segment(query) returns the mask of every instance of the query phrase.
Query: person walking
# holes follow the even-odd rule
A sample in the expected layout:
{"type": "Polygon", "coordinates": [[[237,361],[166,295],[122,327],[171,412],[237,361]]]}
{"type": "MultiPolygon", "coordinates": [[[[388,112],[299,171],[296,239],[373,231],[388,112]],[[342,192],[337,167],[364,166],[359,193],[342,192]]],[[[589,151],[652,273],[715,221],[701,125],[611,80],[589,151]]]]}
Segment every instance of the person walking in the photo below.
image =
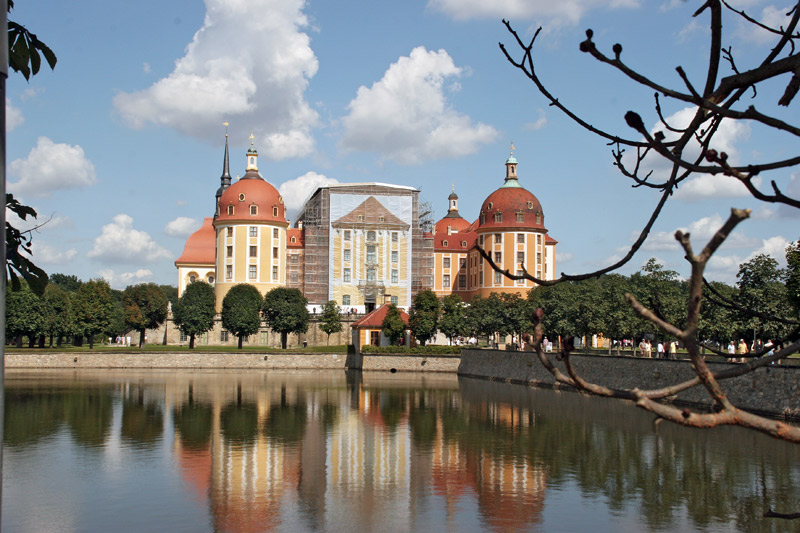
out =
{"type": "Polygon", "coordinates": [[[665,351],[663,343],[659,341],[657,344],[657,356],[659,359],[663,359],[665,355],[665,351]]]}
{"type": "Polygon", "coordinates": [[[670,342],[669,347],[669,358],[674,360],[677,359],[677,341],[672,341],[670,342]]]}
{"type": "Polygon", "coordinates": [[[734,341],[730,340],[727,350],[728,354],[728,362],[735,362],[735,358],[736,348],[734,341]]]}
{"type": "Polygon", "coordinates": [[[738,362],[745,363],[745,357],[748,353],[748,347],[744,339],[740,339],[739,343],[737,347],[737,353],[740,357],[738,362]]]}

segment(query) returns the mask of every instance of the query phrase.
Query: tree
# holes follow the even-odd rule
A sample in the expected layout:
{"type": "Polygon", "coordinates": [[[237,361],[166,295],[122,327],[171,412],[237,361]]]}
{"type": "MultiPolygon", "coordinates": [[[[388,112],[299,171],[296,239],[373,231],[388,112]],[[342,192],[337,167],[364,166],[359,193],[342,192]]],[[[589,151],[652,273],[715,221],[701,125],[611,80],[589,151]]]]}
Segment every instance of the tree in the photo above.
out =
{"type": "Polygon", "coordinates": [[[406,329],[406,325],[402,318],[399,310],[395,304],[389,304],[386,314],[382,323],[382,329],[383,335],[387,337],[392,345],[397,344],[398,340],[403,336],[406,329]]]}
{"type": "Polygon", "coordinates": [[[139,348],[143,347],[145,343],[145,329],[152,329],[157,327],[166,320],[168,309],[168,303],[167,296],[156,283],[146,283],[129,286],[124,290],[122,298],[124,313],[125,324],[139,331],[139,348]]]}
{"type": "Polygon", "coordinates": [[[502,293],[501,298],[505,308],[505,315],[507,322],[509,331],[516,336],[518,342],[521,344],[522,336],[525,331],[530,331],[532,325],[531,320],[531,310],[528,300],[515,293],[502,293]]]}
{"type": "MultiPolygon", "coordinates": [[[[800,157],[791,155],[782,159],[758,160],[757,150],[750,151],[752,160],[738,165],[721,149],[725,144],[718,134],[723,123],[746,120],[758,126],[760,134],[797,136],[799,129],[781,117],[780,106],[789,106],[800,88],[800,54],[794,53],[800,19],[800,2],[781,12],[786,18],[775,25],[758,21],[722,0],[706,0],[694,14],[694,18],[707,17],[710,45],[704,79],[699,84],[681,67],[676,68],[680,80],[678,88],[667,87],[622,61],[623,46],[618,43],[611,47],[612,54],[606,55],[593,40],[594,32],[588,29],[579,49],[655,95],[652,120],[661,123],[655,131],[648,129],[641,114],[629,109],[623,116],[631,134],[608,131],[570,109],[565,100],[550,92],[537,71],[532,48],[542,31],[540,27],[526,43],[507,21],[503,21],[522,55],[518,59],[501,44],[501,50],[507,60],[533,83],[546,102],[612,148],[613,164],[637,189],[658,191],[659,200],[633,243],[619,260],[598,270],[581,274],[563,274],[555,280],[539,280],[523,269],[521,277],[499,268],[485,250],[478,248],[483,258],[495,269],[512,279],[527,279],[544,286],[597,277],[625,265],[639,251],[675,190],[689,179],[704,179],[715,174],[740,183],[756,200],[800,208],[800,200],[786,195],[774,180],[764,186],[754,177],[798,166],[800,157]],[[773,38],[762,50],[751,50],[762,58],[751,66],[736,61],[731,48],[723,42],[723,27],[738,27],[735,22],[750,24],[773,38]],[[692,106],[689,123],[670,124],[664,116],[661,98],[692,106]],[[666,163],[667,172],[654,172],[655,165],[666,163]],[[773,89],[777,83],[786,88],[778,97],[773,89]],[[731,74],[723,77],[721,68],[730,66],[731,74]]],[[[750,210],[732,209],[730,216],[697,254],[687,233],[679,230],[674,234],[692,270],[685,287],[686,303],[679,323],[628,294],[625,299],[636,312],[664,334],[681,341],[688,351],[696,378],[657,390],[612,390],[579,375],[569,363],[569,349],[559,355],[570,370],[566,374],[541,350],[542,324],[549,310],[539,308],[534,314],[535,330],[534,345],[539,359],[557,381],[595,395],[631,399],[639,406],[666,420],[692,427],[738,425],[800,443],[800,427],[769,420],[735,408],[720,385],[722,380],[751,372],[800,349],[800,322],[748,309],[748,315],[765,317],[792,327],[792,332],[779,340],[786,345],[772,354],[758,353],[755,360],[739,369],[712,371],[703,360],[698,334],[704,290],[704,273],[710,259],[738,224],[750,217],[750,210]],[[660,402],[672,393],[702,384],[718,409],[713,413],[697,413],[660,402]]],[[[723,302],[731,307],[745,309],[734,302],[723,302]]],[[[647,66],[661,63],[648,60],[647,66]]],[[[584,84],[591,91],[595,84],[584,84]]]]}
{"type": "Polygon", "coordinates": [[[749,338],[748,332],[763,340],[781,338],[789,333],[789,325],[783,324],[748,313],[746,309],[755,309],[769,317],[779,317],[788,320],[792,318],[793,312],[788,300],[789,296],[786,288],[787,274],[786,270],[779,268],[777,261],[773,258],[764,254],[758,254],[753,259],[741,264],[737,275],[738,301],[745,310],[739,312],[739,319],[744,330],[739,332],[739,336],[743,338],[749,338]]]}
{"type": "Polygon", "coordinates": [[[443,298],[442,303],[442,315],[439,322],[439,330],[448,337],[452,346],[455,337],[468,334],[469,332],[466,314],[466,307],[461,297],[457,294],[451,294],[443,298]]]}
{"type": "Polygon", "coordinates": [[[790,242],[787,246],[786,250],[787,270],[787,279],[786,283],[787,295],[790,302],[794,307],[795,312],[794,317],[800,316],[800,240],[794,242],[790,242]]]}
{"type": "Polygon", "coordinates": [[[6,338],[16,338],[16,347],[22,347],[22,336],[28,336],[30,345],[32,348],[36,336],[43,331],[45,323],[44,318],[44,301],[26,285],[21,286],[20,290],[7,292],[6,297],[6,338]]]}
{"type": "Polygon", "coordinates": [[[262,306],[262,312],[267,325],[275,331],[280,332],[282,349],[287,349],[288,333],[306,333],[310,318],[307,308],[308,301],[298,289],[294,288],[277,287],[271,290],[265,295],[262,306]]]}
{"type": "Polygon", "coordinates": [[[196,281],[189,284],[173,308],[173,322],[185,335],[189,336],[189,348],[194,349],[195,335],[200,335],[213,328],[216,313],[215,308],[215,298],[214,289],[208,284],[202,281],[196,281]]]}
{"type": "Polygon", "coordinates": [[[478,335],[482,335],[490,338],[496,333],[502,336],[507,335],[510,331],[505,312],[505,305],[500,297],[497,293],[493,293],[487,298],[476,297],[472,299],[467,310],[467,321],[473,331],[478,335]]]}
{"type": "Polygon", "coordinates": [[[327,340],[326,344],[329,344],[329,338],[332,333],[341,332],[343,329],[341,311],[335,301],[330,300],[323,305],[323,306],[320,318],[320,327],[327,335],[327,340]]]}
{"type": "Polygon", "coordinates": [[[93,350],[94,338],[97,334],[106,332],[111,327],[115,309],[115,301],[110,287],[106,281],[101,279],[94,279],[83,284],[76,292],[72,302],[76,328],[79,333],[88,337],[90,348],[93,350]]]}
{"type": "Polygon", "coordinates": [[[43,333],[49,335],[49,346],[53,347],[53,339],[55,336],[57,346],[61,346],[63,337],[72,333],[74,328],[72,312],[71,297],[70,293],[63,289],[58,285],[52,283],[47,286],[44,296],[44,317],[43,333]]]}
{"type": "Polygon", "coordinates": [[[413,335],[419,341],[424,345],[427,341],[436,335],[440,310],[440,303],[438,298],[434,292],[430,290],[424,290],[417,293],[414,297],[409,315],[409,326],[413,335]]]}
{"type": "Polygon", "coordinates": [[[58,273],[52,273],[49,278],[49,284],[55,285],[68,292],[75,293],[82,283],[75,275],[69,275],[58,273]]]}
{"type": "Polygon", "coordinates": [[[238,349],[242,349],[244,337],[257,333],[260,327],[261,320],[260,313],[262,300],[260,292],[255,286],[248,284],[237,284],[230,289],[223,299],[221,314],[222,327],[231,332],[238,337],[238,349]]]}

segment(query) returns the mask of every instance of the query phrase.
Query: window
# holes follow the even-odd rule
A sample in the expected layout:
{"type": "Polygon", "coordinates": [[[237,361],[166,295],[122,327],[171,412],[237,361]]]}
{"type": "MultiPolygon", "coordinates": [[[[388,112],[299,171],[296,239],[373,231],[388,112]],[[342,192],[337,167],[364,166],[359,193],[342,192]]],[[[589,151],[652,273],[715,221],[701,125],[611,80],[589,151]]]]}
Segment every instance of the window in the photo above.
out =
{"type": "Polygon", "coordinates": [[[182,331],[181,330],[180,335],[179,342],[187,342],[188,338],[188,336],[182,331]]]}
{"type": "Polygon", "coordinates": [[[363,215],[359,215],[357,216],[358,220],[359,221],[363,221],[363,215]]]}
{"type": "Polygon", "coordinates": [[[494,221],[499,223],[503,221],[502,212],[496,212],[494,216],[494,221]]]}
{"type": "Polygon", "coordinates": [[[539,251],[537,254],[537,264],[541,264],[542,260],[542,255],[539,251]]]}
{"type": "Polygon", "coordinates": [[[250,246],[249,249],[249,257],[257,257],[257,246],[250,246]]]}
{"type": "Polygon", "coordinates": [[[541,212],[537,212],[536,215],[536,222],[537,224],[541,224],[542,222],[542,214],[541,212]]]}
{"type": "Polygon", "coordinates": [[[376,239],[376,232],[374,231],[368,231],[367,234],[367,240],[370,241],[375,241],[376,239]]]}
{"type": "Polygon", "coordinates": [[[227,280],[231,280],[233,276],[231,275],[233,274],[232,265],[226,265],[226,278],[227,280]]]}
{"type": "Polygon", "coordinates": [[[398,305],[398,301],[399,301],[397,296],[391,296],[391,303],[394,305],[398,305]]]}
{"type": "Polygon", "coordinates": [[[533,203],[532,201],[528,201],[527,204],[528,209],[532,209],[533,207],[533,203]]]}
{"type": "Polygon", "coordinates": [[[489,202],[488,206],[487,206],[490,211],[493,207],[493,202],[489,202]]]}
{"type": "Polygon", "coordinates": [[[459,267],[462,268],[466,268],[467,264],[467,259],[465,258],[460,258],[459,261],[459,267]]]}
{"type": "Polygon", "coordinates": [[[208,278],[208,283],[210,284],[214,284],[215,280],[215,276],[211,275],[209,275],[208,278]]]}
{"type": "Polygon", "coordinates": [[[296,243],[296,238],[297,237],[293,236],[291,238],[291,243],[296,243]]]}
{"type": "Polygon", "coordinates": [[[272,254],[273,259],[278,259],[279,253],[279,251],[277,247],[273,247],[272,250],[273,253],[272,254]]]}
{"type": "Polygon", "coordinates": [[[494,280],[495,284],[502,284],[502,280],[503,276],[501,272],[495,271],[494,274],[494,280]]]}
{"type": "Polygon", "coordinates": [[[481,225],[485,224],[486,220],[485,218],[485,214],[483,213],[481,213],[480,216],[480,223],[481,225]]]}
{"type": "Polygon", "coordinates": [[[524,214],[523,212],[519,212],[516,214],[516,218],[517,222],[524,222],[524,214]]]}
{"type": "Polygon", "coordinates": [[[272,269],[272,279],[274,280],[278,280],[278,266],[273,266],[272,269]]]}
{"type": "Polygon", "coordinates": [[[483,246],[484,244],[484,236],[481,235],[480,238],[480,246],[483,246]]]}
{"type": "Polygon", "coordinates": [[[350,300],[350,295],[343,295],[342,298],[342,305],[348,306],[351,305],[350,300]]]}
{"type": "Polygon", "coordinates": [[[542,239],[542,238],[541,234],[537,234],[537,245],[541,245],[542,239]]]}
{"type": "Polygon", "coordinates": [[[443,278],[443,289],[450,288],[450,275],[444,275],[443,278]]]}
{"type": "Polygon", "coordinates": [[[227,342],[229,333],[227,330],[222,330],[220,333],[220,342],[227,342]]]}
{"type": "Polygon", "coordinates": [[[461,241],[461,244],[462,248],[466,248],[467,246],[467,241],[461,241]]]}
{"type": "Polygon", "coordinates": [[[466,287],[466,275],[462,275],[459,275],[459,288],[461,289],[465,289],[466,287]]]}
{"type": "Polygon", "coordinates": [[[525,256],[524,252],[517,252],[517,263],[520,264],[524,264],[525,262],[525,256]]]}
{"type": "Polygon", "coordinates": [[[345,230],[344,233],[344,240],[346,241],[350,241],[351,239],[351,234],[350,230],[345,230]]]}
{"type": "Polygon", "coordinates": [[[518,233],[517,236],[517,243],[522,244],[526,243],[525,242],[525,237],[524,233],[518,233]]]}
{"type": "MultiPolygon", "coordinates": [[[[519,279],[515,281],[517,285],[524,285],[525,280],[523,279],[519,279]]],[[[516,275],[521,277],[523,274],[522,270],[517,270],[516,275]]]]}
{"type": "Polygon", "coordinates": [[[376,262],[376,246],[372,245],[368,245],[367,248],[366,261],[368,262],[372,262],[372,263],[376,262]]]}
{"type": "Polygon", "coordinates": [[[251,205],[250,208],[250,214],[253,215],[257,215],[258,213],[258,209],[257,205],[251,205]]]}
{"type": "Polygon", "coordinates": [[[278,217],[278,213],[279,211],[277,206],[274,206],[273,209],[273,217],[278,217]]]}
{"type": "Polygon", "coordinates": [[[294,284],[298,283],[298,273],[296,272],[293,272],[289,273],[289,279],[290,283],[294,284]]]}
{"type": "Polygon", "coordinates": [[[226,257],[232,257],[233,253],[233,247],[231,246],[227,246],[226,249],[226,257]]]}
{"type": "Polygon", "coordinates": [[[240,193],[238,197],[240,202],[245,200],[245,195],[244,193],[240,193]]]}
{"type": "Polygon", "coordinates": [[[399,238],[398,236],[398,232],[392,232],[391,236],[391,240],[393,243],[397,243],[399,238]]]}
{"type": "Polygon", "coordinates": [[[196,276],[192,275],[189,278],[189,282],[192,283],[196,281],[196,276]]]}
{"type": "Polygon", "coordinates": [[[380,222],[384,222],[385,221],[385,217],[384,216],[380,216],[380,219],[379,217],[380,222]]]}
{"type": "Polygon", "coordinates": [[[290,263],[295,264],[299,263],[299,254],[291,254],[289,257],[290,263]]]}
{"type": "Polygon", "coordinates": [[[449,257],[445,257],[444,259],[443,257],[443,268],[450,268],[450,259],[449,257]]]}
{"type": "Polygon", "coordinates": [[[376,278],[375,271],[375,269],[368,269],[367,272],[367,281],[374,282],[376,278]]]}
{"type": "Polygon", "coordinates": [[[391,262],[394,263],[398,263],[399,259],[399,252],[397,251],[392,251],[391,254],[391,262]]]}
{"type": "Polygon", "coordinates": [[[349,249],[345,249],[344,252],[344,261],[348,261],[347,262],[351,261],[351,250],[349,249]]]}
{"type": "Polygon", "coordinates": [[[229,215],[233,215],[234,213],[234,207],[233,205],[229,205],[227,208],[227,214],[229,215]]]}
{"type": "Polygon", "coordinates": [[[273,230],[272,234],[273,238],[277,239],[279,236],[279,232],[277,228],[273,228],[273,230]]]}
{"type": "Polygon", "coordinates": [[[252,280],[257,278],[257,265],[249,265],[249,267],[248,278],[252,280]]]}
{"type": "Polygon", "coordinates": [[[495,236],[495,244],[501,244],[502,242],[502,234],[498,233],[496,233],[495,236]]]}
{"type": "Polygon", "coordinates": [[[494,261],[496,264],[500,264],[502,261],[502,252],[495,252],[494,255],[494,261]]]}
{"type": "Polygon", "coordinates": [[[253,226],[249,227],[249,236],[252,237],[257,237],[258,235],[258,230],[256,226],[253,226]]]}
{"type": "Polygon", "coordinates": [[[232,237],[233,235],[233,228],[231,227],[227,227],[226,229],[226,233],[227,237],[232,237]]]}
{"type": "Polygon", "coordinates": [[[444,247],[447,247],[448,246],[448,242],[447,240],[443,240],[443,243],[442,243],[444,247]]]}
{"type": "Polygon", "coordinates": [[[346,282],[350,282],[351,280],[351,269],[346,267],[343,271],[343,281],[346,282]]]}
{"type": "Polygon", "coordinates": [[[392,270],[391,271],[391,282],[394,283],[398,283],[398,270],[394,269],[392,270]]]}

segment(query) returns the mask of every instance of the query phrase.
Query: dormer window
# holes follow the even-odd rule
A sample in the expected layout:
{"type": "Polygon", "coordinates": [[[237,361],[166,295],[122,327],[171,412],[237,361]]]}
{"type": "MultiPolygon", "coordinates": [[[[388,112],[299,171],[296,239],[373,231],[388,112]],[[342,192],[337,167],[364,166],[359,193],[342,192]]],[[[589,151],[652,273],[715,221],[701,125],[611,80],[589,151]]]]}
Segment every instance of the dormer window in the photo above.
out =
{"type": "Polygon", "coordinates": [[[257,215],[258,213],[258,206],[254,204],[253,203],[250,207],[250,214],[253,215],[257,215]]]}
{"type": "Polygon", "coordinates": [[[499,223],[503,221],[502,212],[496,212],[494,216],[494,221],[499,223]]]}
{"type": "Polygon", "coordinates": [[[542,213],[539,211],[537,211],[536,214],[536,222],[537,224],[541,224],[542,222],[542,213]]]}
{"type": "Polygon", "coordinates": [[[461,241],[461,246],[464,248],[468,247],[467,246],[467,241],[461,241]]]}
{"type": "Polygon", "coordinates": [[[480,224],[485,224],[486,220],[485,218],[485,214],[483,213],[481,213],[480,216],[480,224]]]}
{"type": "Polygon", "coordinates": [[[527,205],[528,209],[533,209],[533,202],[529,200],[528,202],[527,200],[527,205]]]}
{"type": "Polygon", "coordinates": [[[240,202],[245,200],[245,195],[244,193],[240,193],[238,197],[240,202]]]}
{"type": "Polygon", "coordinates": [[[385,217],[384,216],[380,216],[380,222],[384,222],[385,221],[385,217]]]}
{"type": "Polygon", "coordinates": [[[291,243],[296,243],[296,237],[292,236],[291,239],[291,243]]]}
{"type": "Polygon", "coordinates": [[[234,207],[233,205],[229,205],[227,208],[227,214],[229,215],[233,215],[234,213],[234,207]]]}
{"type": "Polygon", "coordinates": [[[363,215],[358,215],[358,221],[362,221],[364,220],[363,215]]]}
{"type": "Polygon", "coordinates": [[[443,240],[443,247],[447,247],[448,246],[448,242],[447,240],[443,240]]]}
{"type": "Polygon", "coordinates": [[[519,212],[517,213],[516,214],[516,218],[517,222],[524,222],[524,213],[520,212],[519,212]]]}
{"type": "Polygon", "coordinates": [[[278,217],[278,207],[276,206],[274,207],[273,208],[273,217],[278,217]]]}
{"type": "Polygon", "coordinates": [[[493,207],[493,202],[489,202],[488,206],[487,206],[489,210],[490,208],[490,211],[493,207]]]}

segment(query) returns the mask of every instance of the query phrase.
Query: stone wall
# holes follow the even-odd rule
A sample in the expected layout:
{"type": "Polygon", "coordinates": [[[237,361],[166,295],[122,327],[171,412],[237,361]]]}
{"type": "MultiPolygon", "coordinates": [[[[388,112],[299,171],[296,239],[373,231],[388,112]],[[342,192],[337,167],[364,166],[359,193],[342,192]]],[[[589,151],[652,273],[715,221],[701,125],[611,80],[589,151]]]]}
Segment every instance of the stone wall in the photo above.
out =
{"type": "MultiPolygon", "coordinates": [[[[571,360],[577,371],[591,381],[611,388],[638,388],[654,389],[682,382],[695,376],[689,361],[681,361],[609,356],[572,355],[571,360]]],[[[800,367],[773,365],[736,378],[725,380],[721,383],[733,404],[749,411],[800,420],[800,367]]],[[[462,375],[514,382],[546,387],[569,388],[555,383],[554,378],[542,365],[533,352],[464,349],[462,353],[458,374],[462,375]]],[[[676,400],[683,403],[710,408],[712,401],[703,387],[696,387],[678,394],[676,400]]],[[[732,363],[709,363],[712,372],[732,366],[732,363]]],[[[566,372],[562,364],[555,362],[566,372]]]]}

